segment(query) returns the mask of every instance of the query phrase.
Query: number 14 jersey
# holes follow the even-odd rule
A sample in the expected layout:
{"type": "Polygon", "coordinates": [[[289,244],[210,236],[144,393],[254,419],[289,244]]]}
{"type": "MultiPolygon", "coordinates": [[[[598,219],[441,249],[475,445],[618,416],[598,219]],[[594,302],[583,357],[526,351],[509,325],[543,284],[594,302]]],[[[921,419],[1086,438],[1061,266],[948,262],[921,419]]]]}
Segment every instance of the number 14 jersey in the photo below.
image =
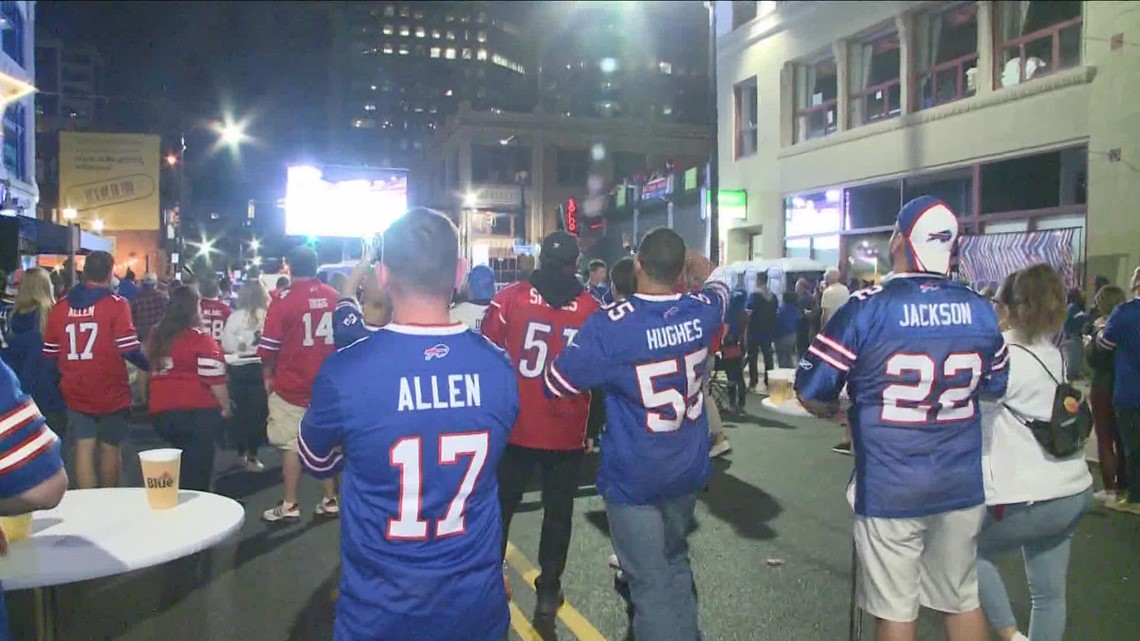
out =
{"type": "Polygon", "coordinates": [[[890,277],[880,286],[856,293],[842,306],[815,339],[798,365],[795,388],[801,398],[832,403],[845,383],[852,404],[848,414],[853,436],[855,459],[855,512],[868,517],[905,518],[941,513],[985,503],[981,465],[982,437],[978,396],[1003,397],[1006,388],[1008,353],[991,304],[966,286],[935,275],[909,274],[890,277]]]}
{"type": "Polygon", "coordinates": [[[308,406],[314,380],[323,362],[334,350],[333,315],[338,296],[336,290],[314,278],[294,279],[289,286],[273,293],[257,353],[264,361],[276,359],[273,382],[273,391],[290,404],[301,407],[308,406]]]}

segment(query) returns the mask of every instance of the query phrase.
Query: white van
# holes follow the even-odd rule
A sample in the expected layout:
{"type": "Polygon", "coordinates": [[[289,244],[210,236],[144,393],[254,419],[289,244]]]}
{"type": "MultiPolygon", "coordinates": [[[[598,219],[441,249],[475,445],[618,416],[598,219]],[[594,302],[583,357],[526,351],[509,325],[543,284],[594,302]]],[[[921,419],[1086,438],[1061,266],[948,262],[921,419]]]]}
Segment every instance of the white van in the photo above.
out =
{"type": "Polygon", "coordinates": [[[794,291],[796,281],[800,278],[806,278],[816,289],[828,266],[808,258],[779,258],[770,260],[748,261],[738,261],[725,267],[730,287],[741,288],[750,293],[754,289],[757,273],[767,273],[770,291],[779,299],[785,291],[794,291]]]}

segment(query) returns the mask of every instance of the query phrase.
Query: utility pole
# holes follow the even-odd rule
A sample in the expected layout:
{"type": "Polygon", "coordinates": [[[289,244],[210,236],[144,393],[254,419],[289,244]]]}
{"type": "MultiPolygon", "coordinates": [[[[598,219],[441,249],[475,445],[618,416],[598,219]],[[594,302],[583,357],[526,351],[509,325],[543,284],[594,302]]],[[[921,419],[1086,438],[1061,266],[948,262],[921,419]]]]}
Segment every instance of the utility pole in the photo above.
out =
{"type": "Polygon", "coordinates": [[[705,3],[709,13],[708,42],[709,114],[711,138],[711,157],[708,167],[709,231],[710,235],[709,260],[716,264],[720,259],[719,207],[718,203],[719,183],[718,107],[717,84],[716,10],[716,2],[710,0],[705,3]]]}

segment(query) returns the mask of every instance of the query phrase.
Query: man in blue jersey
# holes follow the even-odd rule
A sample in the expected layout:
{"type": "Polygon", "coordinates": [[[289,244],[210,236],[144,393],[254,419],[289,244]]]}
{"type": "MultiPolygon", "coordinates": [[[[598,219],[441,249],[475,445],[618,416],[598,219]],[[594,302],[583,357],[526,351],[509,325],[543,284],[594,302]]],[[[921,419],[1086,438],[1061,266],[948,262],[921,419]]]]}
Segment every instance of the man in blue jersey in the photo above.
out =
{"type": "MultiPolygon", "coordinates": [[[[1119,502],[1110,501],[1105,504],[1108,508],[1140,515],[1140,297],[1129,302],[1119,305],[1112,313],[1097,338],[1097,348],[1115,352],[1115,378],[1113,394],[1113,402],[1124,447],[1125,478],[1129,480],[1128,496],[1119,502]]],[[[1131,283],[1134,294],[1140,295],[1140,268],[1136,268],[1131,283]]]]}
{"type": "MultiPolygon", "coordinates": [[[[60,454],[60,440],[50,428],[31,397],[22,391],[16,376],[6,364],[0,361],[0,516],[10,516],[56,507],[68,487],[68,480],[60,454]]],[[[10,641],[7,620],[7,609],[4,603],[2,586],[0,586],[0,641],[10,641]]],[[[7,555],[7,542],[0,531],[0,555],[7,555]]]]}
{"type": "Polygon", "coordinates": [[[500,349],[448,317],[451,295],[461,276],[456,228],[445,216],[428,210],[413,210],[396,221],[386,233],[377,278],[393,302],[393,322],[334,353],[325,361],[315,381],[311,402],[300,427],[299,450],[305,468],[318,478],[329,478],[342,469],[342,568],[334,632],[336,641],[485,641],[505,638],[510,621],[502,572],[500,515],[495,471],[519,409],[514,370],[500,349]]]}
{"type": "MultiPolygon", "coordinates": [[[[591,316],[565,350],[545,369],[544,380],[548,394],[563,399],[595,387],[605,391],[607,427],[601,438],[603,456],[597,479],[597,489],[605,501],[611,537],[621,568],[628,579],[634,610],[633,630],[636,638],[657,641],[695,641],[699,638],[697,608],[689,562],[687,537],[698,495],[709,477],[709,437],[703,385],[710,347],[722,328],[728,291],[722,283],[711,283],[696,294],[676,294],[673,290],[686,264],[684,240],[671,229],[658,228],[645,235],[634,263],[637,293],[591,316]]],[[[710,273],[707,259],[689,267],[703,283],[710,273]]]]}
{"type": "Polygon", "coordinates": [[[945,613],[949,641],[982,641],[987,633],[979,604],[976,568],[976,539],[984,514],[984,489],[981,465],[982,445],[978,396],[1004,396],[1007,378],[1007,350],[991,305],[968,287],[945,278],[958,232],[958,219],[943,202],[924,196],[907,203],[901,210],[890,244],[893,273],[878,287],[862,290],[836,311],[799,363],[795,384],[798,399],[815,415],[829,418],[836,415],[838,394],[845,383],[852,403],[848,415],[854,439],[855,467],[853,485],[860,606],[878,619],[877,641],[913,641],[919,605],[945,613]]]}

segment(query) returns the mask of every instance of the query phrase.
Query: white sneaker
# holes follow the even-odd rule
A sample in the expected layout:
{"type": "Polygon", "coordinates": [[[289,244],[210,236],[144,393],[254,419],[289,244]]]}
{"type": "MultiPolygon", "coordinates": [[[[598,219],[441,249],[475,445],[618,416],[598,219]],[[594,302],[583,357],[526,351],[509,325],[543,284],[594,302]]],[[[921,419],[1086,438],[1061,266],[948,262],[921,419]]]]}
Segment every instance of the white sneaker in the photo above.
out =
{"type": "Polygon", "coordinates": [[[727,438],[722,438],[710,448],[709,455],[710,458],[715,458],[726,454],[732,450],[731,446],[727,438]]]}
{"type": "Polygon", "coordinates": [[[244,467],[246,471],[257,473],[264,472],[265,468],[264,464],[257,458],[246,458],[245,460],[244,467]]]}
{"type": "Polygon", "coordinates": [[[277,522],[283,520],[298,520],[301,516],[298,504],[287,504],[283,501],[273,507],[267,510],[262,513],[262,520],[269,522],[277,522]]]}
{"type": "Polygon", "coordinates": [[[334,517],[339,516],[340,511],[338,499],[334,497],[335,498],[322,498],[322,499],[315,509],[315,514],[319,516],[327,516],[334,517]]]}

